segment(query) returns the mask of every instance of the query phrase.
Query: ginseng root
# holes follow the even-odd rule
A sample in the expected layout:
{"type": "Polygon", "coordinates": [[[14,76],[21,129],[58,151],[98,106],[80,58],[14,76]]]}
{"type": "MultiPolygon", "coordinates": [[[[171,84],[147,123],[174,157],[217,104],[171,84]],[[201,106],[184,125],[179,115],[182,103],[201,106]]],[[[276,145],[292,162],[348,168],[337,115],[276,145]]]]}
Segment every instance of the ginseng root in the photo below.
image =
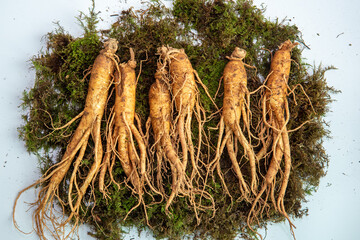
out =
{"type": "Polygon", "coordinates": [[[247,184],[243,177],[234,147],[237,142],[238,141],[243,148],[245,156],[248,158],[251,171],[251,180],[250,189],[253,194],[256,194],[257,190],[258,180],[256,172],[256,156],[250,141],[248,141],[240,126],[240,121],[242,118],[243,128],[248,130],[249,138],[251,137],[249,124],[250,106],[249,108],[250,102],[249,92],[247,88],[247,76],[243,61],[247,51],[236,47],[230,57],[228,57],[229,61],[226,66],[223,74],[224,90],[224,94],[222,114],[220,121],[220,129],[215,158],[210,165],[212,172],[216,166],[216,168],[226,190],[227,189],[220,171],[220,158],[226,143],[227,150],[232,163],[233,169],[239,181],[240,190],[245,200],[250,201],[249,198],[250,192],[247,184]],[[222,138],[224,131],[224,124],[225,126],[225,136],[222,138]]]}
{"type": "Polygon", "coordinates": [[[149,184],[146,172],[146,165],[147,158],[146,145],[144,141],[144,137],[139,129],[135,126],[134,121],[135,116],[136,90],[137,80],[135,72],[136,64],[134,53],[132,49],[130,48],[131,59],[126,63],[119,64],[120,73],[115,72],[115,103],[113,109],[113,114],[110,119],[107,141],[107,151],[105,155],[104,165],[102,167],[99,181],[100,189],[106,197],[106,191],[104,181],[106,171],[109,170],[110,177],[112,178],[112,164],[110,164],[110,159],[119,158],[121,165],[129,181],[133,187],[134,192],[139,196],[138,204],[128,212],[128,214],[143,202],[143,197],[145,181],[149,184]],[[137,144],[137,148],[135,145],[135,140],[137,144]]]}
{"type": "Polygon", "coordinates": [[[168,209],[173,200],[177,195],[181,187],[184,187],[185,176],[185,172],[181,162],[174,148],[170,137],[171,121],[171,97],[167,85],[163,81],[163,75],[160,68],[155,75],[156,82],[151,86],[149,94],[150,114],[150,118],[155,138],[155,143],[157,151],[157,160],[158,170],[157,181],[160,189],[162,184],[162,158],[168,160],[170,164],[172,173],[172,190],[165,207],[165,211],[168,212],[168,209]]]}
{"type": "Polygon", "coordinates": [[[36,206],[34,216],[35,230],[40,239],[46,239],[45,235],[45,231],[49,231],[57,239],[61,239],[61,230],[69,221],[74,219],[74,225],[68,236],[73,233],[77,226],[79,221],[78,215],[82,199],[85,193],[93,179],[98,172],[102,161],[103,152],[100,132],[101,122],[107,100],[109,87],[112,82],[113,73],[116,65],[115,54],[117,50],[117,41],[113,38],[104,43],[104,48],[96,58],[92,68],[91,73],[85,107],[82,113],[80,122],[71,139],[63,156],[61,161],[50,168],[41,179],[23,190],[19,193],[15,201],[13,215],[13,221],[15,226],[19,229],[15,220],[15,210],[17,201],[23,192],[40,184],[42,188],[38,195],[38,200],[32,205],[36,206]],[[69,184],[68,201],[71,211],[69,217],[64,221],[57,221],[54,212],[53,202],[56,197],[61,205],[63,201],[58,197],[59,186],[71,166],[76,155],[77,155],[69,184]],[[86,176],[82,181],[82,185],[78,187],[77,180],[78,170],[81,163],[87,147],[90,134],[94,143],[94,161],[86,176]],[[76,189],[75,194],[72,189],[74,184],[76,189]],[[75,204],[72,202],[75,196],[75,204]],[[49,221],[52,227],[49,226],[49,221]]]}
{"type": "MultiPolygon", "coordinates": [[[[183,49],[177,49],[164,46],[158,49],[158,53],[160,56],[160,68],[163,68],[170,73],[163,78],[166,84],[169,88],[172,96],[172,101],[175,101],[176,117],[174,125],[175,133],[172,135],[179,138],[181,149],[182,165],[184,173],[187,170],[189,157],[191,162],[191,173],[188,182],[188,187],[190,199],[197,217],[197,209],[213,209],[213,200],[211,200],[211,207],[204,206],[200,203],[195,203],[195,195],[200,194],[199,202],[201,202],[201,198],[205,197],[209,199],[210,195],[204,190],[199,190],[198,186],[204,189],[206,184],[200,172],[203,169],[201,164],[205,165],[200,160],[200,153],[202,145],[203,129],[203,124],[205,123],[205,119],[203,119],[204,111],[199,102],[199,93],[196,82],[196,78],[201,85],[201,81],[196,73],[183,49]],[[191,128],[193,112],[198,122],[198,137],[197,152],[195,155],[195,149],[192,138],[192,132],[191,128]]],[[[202,84],[205,91],[211,99],[205,86],[202,84]]]]}
{"type": "MultiPolygon", "coordinates": [[[[195,155],[195,151],[192,139],[191,125],[194,108],[200,108],[198,101],[198,92],[196,84],[194,70],[188,58],[183,49],[177,49],[169,47],[162,47],[157,49],[163,64],[163,68],[168,67],[170,77],[165,79],[170,87],[177,113],[177,120],[175,124],[176,134],[179,138],[182,151],[182,164],[185,171],[187,167],[189,156],[192,166],[192,170],[191,179],[193,179],[195,174],[199,174],[198,159],[198,153],[196,158],[195,155]]],[[[199,129],[199,134],[198,139],[201,144],[202,129],[199,129]]],[[[198,151],[200,151],[201,146],[198,146],[198,151]]]]}
{"type": "MultiPolygon", "coordinates": [[[[293,227],[295,227],[290,220],[286,212],[284,205],[284,198],[289,178],[291,166],[291,157],[289,140],[287,128],[286,126],[290,118],[287,98],[288,82],[291,64],[291,51],[297,44],[287,40],[279,46],[279,48],[275,53],[271,62],[270,72],[267,80],[265,93],[262,102],[264,126],[268,132],[272,133],[271,137],[272,145],[272,155],[270,163],[261,188],[253,203],[247,219],[248,226],[251,228],[252,219],[257,217],[259,210],[256,210],[256,206],[261,199],[262,195],[266,190],[267,194],[266,199],[267,201],[269,193],[274,206],[289,222],[293,236],[294,236],[293,227]],[[276,176],[279,171],[281,162],[284,157],[284,168],[280,190],[276,203],[275,199],[275,194],[276,176]]],[[[262,209],[264,209],[266,205],[265,201],[262,209]]]]}

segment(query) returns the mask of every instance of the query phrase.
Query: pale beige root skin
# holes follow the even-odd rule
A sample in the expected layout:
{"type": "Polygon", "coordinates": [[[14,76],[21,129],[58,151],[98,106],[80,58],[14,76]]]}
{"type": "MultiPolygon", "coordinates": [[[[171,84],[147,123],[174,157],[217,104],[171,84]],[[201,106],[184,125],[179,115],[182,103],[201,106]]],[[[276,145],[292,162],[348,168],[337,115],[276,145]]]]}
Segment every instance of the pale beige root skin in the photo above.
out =
{"type": "Polygon", "coordinates": [[[162,183],[161,176],[162,168],[161,170],[163,156],[170,163],[172,174],[172,190],[170,195],[167,200],[165,208],[166,213],[174,198],[178,195],[180,188],[184,186],[185,176],[185,172],[181,162],[174,148],[170,138],[171,110],[171,100],[170,93],[165,83],[161,79],[161,74],[159,72],[155,75],[156,81],[150,88],[149,96],[150,112],[150,116],[152,127],[155,137],[155,141],[157,152],[158,164],[159,168],[157,169],[158,173],[158,183],[162,183]]]}
{"type": "MultiPolygon", "coordinates": [[[[250,129],[249,122],[250,103],[247,101],[249,93],[247,86],[247,76],[243,61],[243,60],[246,55],[246,51],[237,47],[236,47],[232,54],[228,59],[230,60],[225,67],[223,75],[224,89],[223,109],[220,124],[225,124],[225,130],[226,134],[224,139],[222,139],[224,127],[220,125],[220,129],[216,153],[215,157],[211,164],[216,164],[217,171],[224,185],[222,174],[219,170],[220,158],[223,151],[222,142],[226,142],[226,144],[230,159],[232,162],[233,169],[239,181],[239,187],[244,199],[250,201],[250,193],[249,188],[243,177],[236,152],[233,147],[237,147],[237,140],[243,148],[245,155],[248,159],[251,170],[251,178],[250,189],[253,194],[257,194],[258,179],[256,171],[256,156],[249,140],[245,136],[240,125],[242,119],[244,129],[250,129]]],[[[213,170],[216,166],[209,166],[213,170]]],[[[249,132],[249,138],[251,137],[249,132]]]]}
{"type": "Polygon", "coordinates": [[[71,139],[63,156],[61,161],[49,169],[42,178],[32,185],[21,191],[18,195],[15,201],[13,215],[14,224],[18,228],[15,219],[15,209],[17,201],[22,193],[33,186],[42,185],[42,189],[39,193],[37,202],[32,205],[36,206],[34,216],[35,230],[40,239],[46,239],[45,233],[50,231],[55,239],[65,238],[61,229],[71,220],[75,221],[72,229],[65,239],[76,229],[79,222],[78,212],[81,204],[82,199],[89,185],[99,170],[102,159],[103,152],[101,143],[100,128],[101,120],[103,115],[108,94],[108,90],[111,83],[113,73],[115,68],[114,57],[117,50],[117,40],[111,39],[104,44],[104,48],[96,58],[92,68],[88,91],[84,110],[80,122],[71,139]],[[72,211],[68,218],[58,220],[55,216],[53,210],[53,201],[55,196],[62,205],[62,201],[58,195],[59,186],[69,169],[76,154],[77,156],[69,187],[70,188],[68,201],[72,211]],[[90,134],[95,144],[94,149],[94,161],[86,177],[81,186],[78,186],[76,181],[77,171],[85,152],[90,134]],[[76,192],[72,192],[73,184],[76,188],[76,192]],[[73,204],[74,195],[77,201],[73,204]]]}
{"type": "MultiPolygon", "coordinates": [[[[289,222],[292,234],[295,240],[293,228],[295,227],[290,220],[284,206],[284,198],[289,178],[291,166],[291,156],[288,132],[286,125],[290,118],[289,113],[287,97],[288,81],[291,64],[291,51],[297,44],[287,40],[279,46],[279,50],[276,51],[271,62],[271,67],[269,75],[267,79],[265,93],[263,99],[263,120],[265,128],[272,133],[271,138],[273,138],[267,142],[272,142],[272,158],[263,182],[262,187],[253,204],[248,216],[247,223],[250,228],[253,220],[258,218],[259,210],[256,209],[258,202],[261,201],[262,194],[266,191],[272,195],[270,195],[275,209],[279,211],[289,222]],[[279,171],[281,162],[284,157],[285,168],[282,175],[282,180],[277,202],[275,202],[275,194],[276,176],[279,171]]],[[[267,204],[265,200],[263,208],[267,204]]],[[[267,155],[262,152],[261,156],[267,155]]],[[[265,150],[268,146],[264,146],[265,150]]]]}
{"type": "Polygon", "coordinates": [[[106,150],[104,156],[103,163],[100,170],[99,179],[99,191],[103,194],[104,198],[111,198],[108,194],[108,190],[107,189],[109,184],[114,183],[120,190],[120,186],[114,178],[112,173],[113,167],[115,163],[116,158],[116,154],[114,154],[113,146],[116,146],[116,143],[117,139],[114,139],[113,136],[114,120],[115,114],[113,114],[113,108],[112,107],[111,111],[110,118],[107,125],[106,132],[106,150]],[[108,184],[105,184],[105,179],[107,171],[109,174],[110,180],[108,184]]]}
{"type": "Polygon", "coordinates": [[[198,168],[196,164],[194,147],[191,138],[185,128],[189,120],[191,120],[196,100],[197,92],[197,88],[195,80],[194,71],[188,58],[183,49],[176,49],[167,47],[163,47],[158,50],[163,62],[168,68],[170,74],[171,90],[177,113],[178,113],[177,117],[176,130],[179,137],[182,151],[182,162],[184,170],[186,170],[189,156],[193,167],[193,171],[197,171],[198,168]]]}
{"type": "MultiPolygon", "coordinates": [[[[136,208],[142,203],[146,212],[146,208],[143,197],[145,184],[145,181],[154,192],[158,193],[152,186],[147,175],[147,153],[145,141],[140,129],[134,125],[136,97],[136,90],[137,80],[135,71],[136,63],[133,50],[130,48],[131,59],[126,63],[120,64],[119,71],[115,73],[115,102],[113,110],[113,114],[110,119],[108,132],[107,134],[108,138],[107,145],[106,162],[102,167],[101,174],[99,181],[100,189],[106,197],[105,175],[108,168],[110,178],[114,179],[110,168],[109,170],[110,159],[118,158],[126,176],[130,184],[127,184],[139,198],[138,203],[128,212],[126,217],[136,208]]],[[[116,184],[118,185],[113,179],[112,182],[116,184]]]]}
{"type": "MultiPolygon", "coordinates": [[[[132,58],[128,63],[120,65],[120,75],[116,85],[116,93],[114,109],[115,117],[115,132],[118,134],[113,136],[118,140],[117,149],[119,156],[120,161],[126,175],[129,179],[138,194],[142,196],[142,188],[140,182],[139,172],[135,162],[131,161],[129,154],[130,153],[131,143],[130,135],[131,133],[126,125],[133,125],[134,123],[135,110],[136,96],[135,97],[136,89],[136,76],[135,72],[136,62],[132,58]]],[[[144,142],[140,140],[140,145],[144,142]]]]}
{"type": "Polygon", "coordinates": [[[198,223],[200,223],[200,219],[198,215],[198,210],[213,210],[215,213],[214,202],[210,194],[205,191],[206,183],[200,173],[202,161],[200,161],[201,140],[203,131],[202,127],[204,122],[202,118],[203,109],[201,109],[199,101],[199,95],[196,83],[196,73],[183,49],[177,49],[164,46],[158,49],[159,59],[160,64],[158,68],[164,71],[169,71],[163,79],[170,90],[172,99],[175,104],[176,119],[174,122],[174,128],[175,132],[171,136],[178,136],[181,148],[181,154],[177,153],[182,160],[182,166],[185,173],[188,169],[189,158],[192,166],[190,176],[185,174],[186,181],[184,182],[186,186],[186,192],[181,192],[189,197],[189,200],[193,207],[198,223]],[[198,134],[199,143],[197,146],[197,154],[193,144],[191,127],[193,112],[199,124],[199,136],[198,134]],[[209,200],[209,206],[204,206],[200,203],[202,198],[209,200]],[[203,190],[196,188],[203,188],[203,190]]]}

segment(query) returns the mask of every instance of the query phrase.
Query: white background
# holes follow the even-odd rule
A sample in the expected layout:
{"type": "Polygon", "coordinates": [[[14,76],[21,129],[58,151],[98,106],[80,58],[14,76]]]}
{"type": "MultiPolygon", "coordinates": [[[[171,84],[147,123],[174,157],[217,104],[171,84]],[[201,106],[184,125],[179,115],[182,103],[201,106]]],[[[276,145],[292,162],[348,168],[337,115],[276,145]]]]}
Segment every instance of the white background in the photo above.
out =
{"type": "MultiPolygon", "coordinates": [[[[333,65],[339,69],[326,73],[329,84],[343,92],[333,97],[338,101],[331,104],[331,111],[326,118],[329,123],[333,138],[325,140],[324,144],[331,160],[327,176],[322,179],[318,191],[311,196],[305,206],[309,208],[309,216],[293,221],[297,227],[295,233],[298,240],[317,239],[342,240],[351,240],[358,239],[357,229],[360,224],[360,153],[360,130],[357,125],[360,119],[359,91],[360,87],[359,71],[360,67],[360,33],[358,25],[360,21],[360,2],[356,0],[337,1],[333,0],[305,0],[301,1],[287,0],[254,0],[255,5],[263,3],[267,6],[266,17],[274,20],[277,16],[280,20],[286,17],[302,31],[305,42],[310,46],[311,50],[304,49],[303,53],[309,63],[333,65]]],[[[22,123],[21,118],[20,100],[23,89],[33,86],[34,72],[29,69],[30,65],[29,59],[44,47],[43,35],[55,28],[52,22],[57,21],[74,36],[78,36],[82,33],[74,17],[78,15],[78,11],[86,12],[91,3],[87,0],[71,0],[51,1],[47,0],[13,1],[0,0],[1,11],[0,18],[0,81],[2,85],[0,89],[0,192],[0,225],[1,239],[38,239],[35,234],[23,235],[14,228],[11,220],[12,208],[17,192],[37,180],[40,176],[36,157],[27,153],[23,142],[18,140],[17,128],[22,123]]],[[[102,12],[101,16],[104,20],[99,27],[104,29],[116,19],[110,15],[132,6],[139,7],[141,3],[135,0],[111,0],[101,1],[97,0],[96,9],[102,12]]],[[[35,198],[35,189],[30,189],[20,200],[16,215],[19,224],[24,231],[31,231],[31,210],[26,212],[27,206],[24,202],[33,202],[35,198]]],[[[267,231],[267,239],[287,240],[292,239],[287,223],[271,225],[267,231]]],[[[133,230],[125,238],[140,238],[133,230]]],[[[86,234],[82,233],[79,239],[91,239],[86,234]]],[[[141,239],[147,239],[151,236],[142,234],[141,239]]],[[[166,5],[172,4],[167,0],[166,5]]]]}

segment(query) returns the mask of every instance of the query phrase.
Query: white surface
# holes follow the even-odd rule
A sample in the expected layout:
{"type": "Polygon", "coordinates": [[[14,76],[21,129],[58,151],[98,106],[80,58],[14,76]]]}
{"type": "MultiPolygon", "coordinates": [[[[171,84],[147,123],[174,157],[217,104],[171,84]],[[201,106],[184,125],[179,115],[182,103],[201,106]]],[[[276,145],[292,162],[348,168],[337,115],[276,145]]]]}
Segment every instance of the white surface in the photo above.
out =
{"type": "MultiPolygon", "coordinates": [[[[360,209],[360,129],[356,126],[360,120],[360,109],[359,98],[360,80],[357,73],[360,65],[360,33],[357,25],[360,21],[360,2],[355,0],[347,0],[342,2],[321,0],[313,1],[309,0],[301,1],[269,1],[255,0],[256,5],[266,1],[267,9],[266,16],[272,18],[277,17],[281,19],[287,16],[302,31],[304,39],[311,49],[302,51],[309,63],[321,63],[325,66],[332,65],[336,66],[338,70],[331,71],[326,74],[329,85],[343,92],[333,97],[338,100],[331,105],[331,111],[326,118],[330,125],[331,134],[333,138],[325,141],[324,145],[330,158],[330,163],[327,176],[321,180],[319,189],[309,200],[306,205],[309,209],[309,216],[294,222],[297,228],[295,233],[298,240],[314,239],[347,240],[359,239],[357,231],[360,221],[359,217],[360,209]]],[[[268,232],[268,239],[291,239],[287,223],[269,227],[268,232]]]]}
{"type": "MultiPolygon", "coordinates": [[[[264,2],[267,7],[265,15],[271,19],[288,17],[303,33],[304,40],[312,48],[303,52],[309,63],[337,66],[338,70],[331,71],[326,74],[329,84],[343,92],[333,97],[338,100],[331,105],[332,112],[325,118],[330,124],[333,139],[325,140],[325,146],[330,157],[330,165],[327,176],[321,181],[319,190],[311,197],[306,205],[309,209],[309,216],[294,222],[297,227],[295,233],[298,240],[317,239],[350,240],[357,239],[357,228],[360,224],[360,157],[360,130],[357,126],[360,119],[359,91],[360,87],[359,75],[360,57],[360,32],[358,26],[360,19],[360,2],[355,0],[335,1],[318,0],[314,1],[254,0],[255,4],[259,5],[264,2]]],[[[62,26],[73,35],[80,36],[81,30],[74,17],[78,15],[78,11],[86,12],[90,5],[89,0],[73,1],[66,0],[58,1],[35,0],[29,1],[10,1],[0,0],[2,12],[0,19],[1,54],[0,65],[0,81],[3,85],[0,89],[0,123],[0,189],[3,195],[0,199],[0,221],[1,239],[38,239],[35,234],[23,235],[14,229],[11,219],[13,201],[18,191],[38,179],[37,159],[26,152],[23,142],[19,141],[16,128],[21,124],[21,109],[18,108],[23,89],[33,86],[34,72],[30,70],[29,58],[37,53],[44,44],[41,39],[46,33],[54,29],[53,21],[59,21],[62,26]]],[[[105,1],[96,1],[96,9],[102,12],[101,16],[105,20],[99,28],[107,27],[113,19],[109,16],[131,6],[140,6],[140,1],[132,0],[107,0],[105,1]]],[[[31,211],[25,212],[27,207],[24,201],[31,202],[35,200],[35,190],[31,189],[20,199],[17,211],[17,220],[24,231],[31,231],[31,211]]],[[[270,226],[267,232],[267,239],[292,240],[287,223],[270,226]]],[[[138,235],[131,231],[125,239],[138,239],[138,235]]],[[[86,234],[82,234],[79,239],[91,239],[86,234]]],[[[141,239],[149,239],[144,234],[141,239]]]]}

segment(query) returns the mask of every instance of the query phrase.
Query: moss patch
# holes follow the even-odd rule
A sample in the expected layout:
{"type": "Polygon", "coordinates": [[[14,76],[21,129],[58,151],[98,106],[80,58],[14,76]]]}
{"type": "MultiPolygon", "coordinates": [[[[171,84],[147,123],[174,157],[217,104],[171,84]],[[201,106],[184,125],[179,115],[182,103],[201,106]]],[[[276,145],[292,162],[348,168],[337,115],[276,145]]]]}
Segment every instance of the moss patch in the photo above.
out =
{"type": "MultiPolygon", "coordinates": [[[[71,36],[60,27],[46,36],[47,50],[32,58],[33,66],[36,72],[35,86],[23,94],[23,106],[27,113],[24,117],[24,125],[19,128],[21,139],[25,141],[28,150],[39,157],[41,169],[45,171],[60,159],[72,134],[76,127],[76,123],[65,129],[52,132],[51,127],[58,127],[63,125],[82,111],[85,101],[88,79],[84,77],[101,48],[101,40],[99,36],[116,38],[119,42],[118,56],[122,62],[129,59],[129,46],[134,49],[137,61],[146,60],[142,62],[142,69],[137,89],[136,111],[144,122],[149,115],[148,92],[150,86],[153,82],[158,56],[154,55],[158,46],[167,45],[178,48],[184,48],[193,66],[208,89],[211,95],[215,95],[223,69],[227,62],[226,57],[237,47],[244,48],[248,53],[244,61],[258,70],[248,68],[248,87],[251,92],[261,86],[269,71],[271,54],[276,50],[279,44],[288,39],[301,42],[301,34],[296,26],[267,20],[263,15],[263,10],[244,0],[232,1],[220,1],[176,0],[172,9],[167,9],[158,1],[151,1],[145,11],[135,13],[132,9],[122,12],[110,29],[98,31],[96,27],[97,15],[92,7],[88,15],[81,14],[79,18],[84,29],[84,35],[78,38],[71,36]]],[[[307,98],[299,88],[295,91],[296,102],[289,96],[291,116],[287,129],[293,129],[306,120],[314,119],[297,131],[290,133],[290,138],[293,166],[285,199],[285,206],[289,215],[301,218],[308,211],[300,205],[317,187],[321,178],[325,175],[328,159],[322,144],[323,139],[329,134],[323,119],[328,110],[328,105],[331,101],[330,93],[337,92],[326,84],[325,72],[333,67],[312,66],[303,61],[300,50],[296,48],[292,54],[293,63],[289,83],[290,89],[300,83],[311,100],[316,113],[313,112],[307,98]]],[[[182,198],[176,198],[171,209],[173,216],[169,218],[164,212],[165,203],[149,205],[147,211],[152,230],[156,238],[168,237],[172,239],[179,239],[188,233],[195,237],[209,237],[215,239],[233,239],[238,233],[249,240],[256,237],[246,228],[246,218],[251,206],[244,202],[231,202],[222,190],[220,182],[217,178],[208,180],[209,190],[216,201],[216,215],[211,219],[212,212],[204,212],[200,214],[202,221],[197,226],[195,216],[187,201],[182,198]]],[[[94,210],[81,213],[83,220],[93,228],[92,235],[99,239],[119,239],[122,233],[121,226],[135,226],[141,229],[147,229],[143,208],[138,208],[129,215],[126,221],[122,221],[127,213],[137,202],[137,198],[123,184],[120,190],[114,184],[110,189],[111,199],[106,201],[95,187],[96,204],[94,210]]],[[[230,192],[235,199],[240,197],[234,174],[230,170],[231,164],[225,153],[221,161],[230,192]]],[[[261,110],[259,104],[260,92],[251,96],[253,133],[261,116],[261,110]]],[[[283,217],[271,209],[263,217],[259,224],[263,226],[270,221],[284,221],[283,217]]],[[[219,115],[205,125],[215,146],[217,139],[217,131],[212,129],[219,121],[219,115]]],[[[216,111],[200,87],[202,105],[210,113],[216,111]]],[[[118,161],[114,169],[114,177],[121,182],[126,178],[118,161]]],[[[84,156],[84,167],[92,162],[93,156],[90,151],[84,156]]],[[[67,186],[63,184],[59,195],[67,202],[67,186]]],[[[260,166],[261,174],[265,174],[266,166],[260,166]]],[[[222,100],[219,96],[216,100],[218,105],[222,106],[222,100]]],[[[152,202],[151,197],[145,197],[148,204],[152,202]]],[[[85,202],[95,200],[87,196],[85,202]]],[[[107,108],[105,118],[110,114],[107,108]]],[[[110,98],[109,107],[113,106],[110,98]]]]}

